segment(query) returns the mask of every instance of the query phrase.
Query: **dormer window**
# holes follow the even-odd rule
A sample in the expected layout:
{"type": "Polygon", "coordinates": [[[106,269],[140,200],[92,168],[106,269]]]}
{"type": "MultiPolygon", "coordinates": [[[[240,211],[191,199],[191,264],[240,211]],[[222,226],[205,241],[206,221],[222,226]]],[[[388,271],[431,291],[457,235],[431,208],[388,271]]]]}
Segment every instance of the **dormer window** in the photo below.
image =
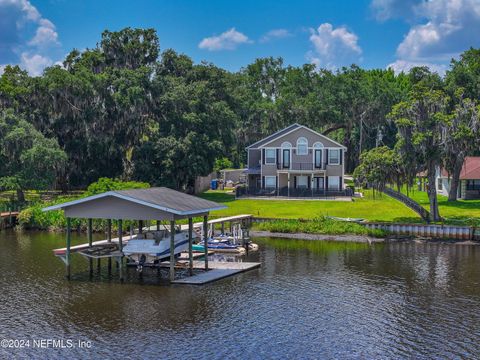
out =
{"type": "Polygon", "coordinates": [[[306,138],[305,138],[302,137],[297,140],[297,155],[307,155],[308,153],[308,142],[306,138]]]}

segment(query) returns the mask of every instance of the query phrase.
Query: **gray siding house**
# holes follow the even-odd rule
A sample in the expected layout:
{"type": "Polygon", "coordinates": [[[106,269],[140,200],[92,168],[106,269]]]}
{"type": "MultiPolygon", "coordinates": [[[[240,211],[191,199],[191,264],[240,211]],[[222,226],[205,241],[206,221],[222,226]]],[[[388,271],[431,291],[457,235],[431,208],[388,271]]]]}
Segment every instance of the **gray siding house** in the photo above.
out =
{"type": "Polygon", "coordinates": [[[247,191],[249,195],[309,197],[308,196],[348,195],[344,187],[344,153],[348,150],[344,146],[321,134],[305,126],[295,123],[247,147],[248,156],[247,183],[247,191]]]}

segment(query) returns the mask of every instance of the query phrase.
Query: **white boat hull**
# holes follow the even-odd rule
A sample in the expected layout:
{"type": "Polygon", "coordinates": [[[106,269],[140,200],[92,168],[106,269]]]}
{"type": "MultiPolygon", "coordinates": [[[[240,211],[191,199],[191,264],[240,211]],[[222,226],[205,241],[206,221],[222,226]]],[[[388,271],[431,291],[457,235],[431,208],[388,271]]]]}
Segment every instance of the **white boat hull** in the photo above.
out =
{"type": "MultiPolygon", "coordinates": [[[[123,249],[123,254],[131,261],[138,265],[151,264],[160,261],[170,259],[170,237],[165,237],[158,241],[154,239],[139,239],[135,237],[128,241],[128,242],[123,249]]],[[[188,250],[188,234],[183,232],[175,234],[175,247],[174,252],[175,256],[179,255],[182,252],[188,250]]]]}

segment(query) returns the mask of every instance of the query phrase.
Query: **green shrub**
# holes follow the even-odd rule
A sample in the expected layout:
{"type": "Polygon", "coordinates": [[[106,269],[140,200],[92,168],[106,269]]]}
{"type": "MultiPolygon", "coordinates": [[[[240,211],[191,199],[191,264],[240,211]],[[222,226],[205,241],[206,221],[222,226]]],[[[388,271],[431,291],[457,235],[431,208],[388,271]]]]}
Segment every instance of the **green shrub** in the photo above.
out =
{"type": "Polygon", "coordinates": [[[145,188],[149,188],[150,184],[144,182],[128,181],[126,182],[114,179],[103,177],[105,178],[100,178],[95,182],[89,185],[85,194],[87,196],[94,195],[109,191],[117,190],[138,189],[145,188]]]}
{"type": "Polygon", "coordinates": [[[325,217],[320,217],[311,221],[293,220],[277,220],[255,224],[253,229],[283,233],[303,233],[320,234],[339,235],[343,234],[366,235],[376,237],[382,237],[386,236],[386,232],[378,229],[369,229],[359,224],[351,222],[340,221],[325,217]]]}

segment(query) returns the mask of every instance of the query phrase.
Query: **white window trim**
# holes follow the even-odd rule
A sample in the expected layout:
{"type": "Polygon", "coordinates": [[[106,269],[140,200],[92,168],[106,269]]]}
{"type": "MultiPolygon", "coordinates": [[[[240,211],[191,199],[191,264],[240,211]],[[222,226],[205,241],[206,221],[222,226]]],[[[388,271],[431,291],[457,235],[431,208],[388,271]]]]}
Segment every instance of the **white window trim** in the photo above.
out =
{"type": "Polygon", "coordinates": [[[302,155],[300,156],[308,155],[308,151],[309,149],[308,144],[308,140],[304,137],[299,137],[297,140],[297,155],[302,155]],[[300,153],[299,150],[299,143],[302,142],[302,145],[305,145],[306,151],[305,153],[300,153]]]}
{"type": "Polygon", "coordinates": [[[268,165],[275,165],[277,162],[277,150],[274,148],[269,148],[265,149],[265,164],[268,165]],[[269,151],[269,150],[274,152],[274,161],[272,162],[268,162],[267,151],[269,151]]]}
{"type": "Polygon", "coordinates": [[[328,184],[328,189],[331,190],[340,190],[341,186],[340,181],[340,176],[329,176],[328,179],[329,179],[328,184]],[[338,182],[335,187],[332,186],[332,182],[331,181],[332,179],[336,179],[338,182]]]}
{"type": "Polygon", "coordinates": [[[274,176],[265,176],[265,188],[271,188],[275,187],[276,189],[276,184],[277,180],[275,179],[278,177],[274,176]],[[272,177],[274,179],[273,183],[275,184],[272,186],[267,185],[267,179],[270,179],[271,181],[272,177]]]}
{"type": "Polygon", "coordinates": [[[340,165],[340,149],[330,149],[328,152],[328,164],[331,165],[340,165]],[[332,162],[332,156],[331,158],[332,151],[337,151],[338,153],[337,162],[332,162]]]}

